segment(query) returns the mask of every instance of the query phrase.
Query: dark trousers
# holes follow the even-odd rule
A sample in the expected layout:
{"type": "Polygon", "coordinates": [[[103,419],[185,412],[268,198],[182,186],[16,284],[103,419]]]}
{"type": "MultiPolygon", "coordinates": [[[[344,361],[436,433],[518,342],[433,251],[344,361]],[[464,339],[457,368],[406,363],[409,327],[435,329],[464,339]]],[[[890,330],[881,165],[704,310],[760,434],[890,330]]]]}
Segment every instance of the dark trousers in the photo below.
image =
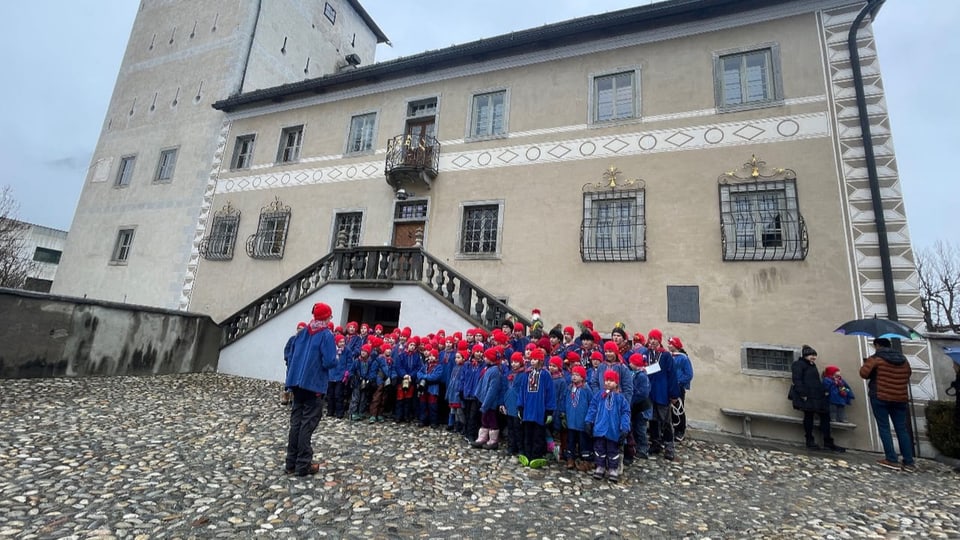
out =
{"type": "Polygon", "coordinates": [[[328,385],[327,397],[327,412],[328,416],[342,418],[346,412],[349,387],[347,383],[330,381],[328,385]]]}
{"type": "Polygon", "coordinates": [[[419,398],[419,420],[421,425],[426,426],[433,426],[438,424],[438,396],[424,392],[419,398]]]}
{"type": "Polygon", "coordinates": [[[830,446],[834,443],[831,435],[829,411],[804,411],[803,425],[806,443],[809,447],[815,444],[815,439],[813,433],[814,421],[815,417],[819,417],[820,430],[823,438],[823,445],[830,446]]]}
{"type": "Polygon", "coordinates": [[[312,436],[322,417],[323,401],[315,392],[304,390],[296,387],[292,389],[293,395],[293,403],[291,411],[285,466],[288,471],[294,471],[300,474],[306,474],[312,462],[313,456],[313,451],[311,443],[312,436]]]}
{"type": "Polygon", "coordinates": [[[522,454],[531,460],[541,458],[546,454],[546,430],[545,426],[535,422],[524,421],[520,424],[523,435],[521,450],[522,454]]]}
{"type": "Polygon", "coordinates": [[[651,451],[659,452],[662,448],[666,455],[670,456],[674,455],[674,431],[671,416],[673,411],[669,403],[664,405],[654,403],[653,408],[653,418],[650,423],[650,445],[651,451]]]}
{"type": "Polygon", "coordinates": [[[604,437],[596,437],[594,441],[594,461],[597,466],[610,471],[614,471],[619,469],[621,456],[620,451],[620,447],[618,441],[612,441],[604,437]]]}
{"type": "Polygon", "coordinates": [[[684,406],[683,414],[678,415],[672,412],[671,417],[674,426],[675,436],[682,438],[685,434],[686,427],[685,398],[685,389],[681,387],[680,390],[680,399],[684,406]]]}
{"type": "Polygon", "coordinates": [[[515,415],[507,417],[507,433],[509,454],[514,455],[520,453],[522,445],[522,429],[520,419],[515,415]]]}
{"type": "Polygon", "coordinates": [[[589,460],[592,450],[590,438],[584,431],[570,429],[568,428],[566,432],[567,436],[564,452],[565,459],[576,459],[589,460]]]}
{"type": "Polygon", "coordinates": [[[466,398],[463,403],[466,427],[464,435],[473,442],[478,438],[478,436],[480,425],[480,401],[474,398],[466,398]]]}

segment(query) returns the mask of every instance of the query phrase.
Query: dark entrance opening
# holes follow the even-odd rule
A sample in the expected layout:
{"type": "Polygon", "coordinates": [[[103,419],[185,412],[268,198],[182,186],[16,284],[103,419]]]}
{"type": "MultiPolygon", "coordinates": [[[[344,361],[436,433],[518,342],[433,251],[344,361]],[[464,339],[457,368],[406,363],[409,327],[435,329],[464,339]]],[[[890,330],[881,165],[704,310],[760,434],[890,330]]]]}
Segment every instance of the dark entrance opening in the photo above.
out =
{"type": "Polygon", "coordinates": [[[358,323],[367,323],[371,329],[371,333],[376,324],[381,324],[384,328],[384,333],[389,333],[398,327],[401,302],[357,300],[346,299],[348,316],[347,321],[355,321],[358,323]]]}

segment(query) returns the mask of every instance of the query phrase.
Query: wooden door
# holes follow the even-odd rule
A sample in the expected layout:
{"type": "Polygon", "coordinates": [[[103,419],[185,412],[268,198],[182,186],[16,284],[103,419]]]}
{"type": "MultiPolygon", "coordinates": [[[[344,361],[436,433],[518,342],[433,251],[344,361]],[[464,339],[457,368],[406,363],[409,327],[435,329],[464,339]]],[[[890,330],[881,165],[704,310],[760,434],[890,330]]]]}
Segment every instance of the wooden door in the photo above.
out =
{"type": "Polygon", "coordinates": [[[435,134],[435,117],[429,117],[407,122],[406,131],[404,164],[410,166],[424,166],[430,164],[432,156],[432,139],[435,134]]]}
{"type": "Polygon", "coordinates": [[[416,243],[416,234],[418,230],[423,230],[425,222],[414,221],[416,222],[405,221],[405,222],[394,222],[393,247],[414,247],[416,243]]]}

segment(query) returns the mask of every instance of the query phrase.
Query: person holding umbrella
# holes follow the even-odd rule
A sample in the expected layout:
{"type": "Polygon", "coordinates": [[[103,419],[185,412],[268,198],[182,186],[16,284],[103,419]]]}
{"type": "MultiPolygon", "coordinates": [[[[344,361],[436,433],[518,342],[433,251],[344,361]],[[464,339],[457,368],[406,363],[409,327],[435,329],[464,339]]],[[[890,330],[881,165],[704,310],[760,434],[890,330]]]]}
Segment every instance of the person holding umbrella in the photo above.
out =
{"type": "Polygon", "coordinates": [[[868,394],[877,425],[880,439],[884,450],[885,457],[877,462],[882,467],[910,472],[916,471],[913,453],[913,444],[907,425],[907,404],[909,400],[908,388],[912,371],[908,361],[902,353],[891,348],[891,340],[879,336],[873,342],[876,352],[864,361],[859,371],[860,376],[868,381],[868,394]],[[892,420],[903,459],[902,466],[898,461],[897,453],[894,447],[890,429],[892,420]]]}
{"type": "Polygon", "coordinates": [[[814,419],[818,416],[824,448],[840,453],[845,452],[845,448],[836,445],[831,435],[831,430],[829,412],[829,394],[824,388],[819,370],[816,365],[817,351],[808,345],[803,345],[801,352],[801,357],[792,364],[792,385],[789,396],[795,409],[803,411],[804,415],[803,422],[806,446],[810,449],[819,449],[813,434],[814,419]]]}

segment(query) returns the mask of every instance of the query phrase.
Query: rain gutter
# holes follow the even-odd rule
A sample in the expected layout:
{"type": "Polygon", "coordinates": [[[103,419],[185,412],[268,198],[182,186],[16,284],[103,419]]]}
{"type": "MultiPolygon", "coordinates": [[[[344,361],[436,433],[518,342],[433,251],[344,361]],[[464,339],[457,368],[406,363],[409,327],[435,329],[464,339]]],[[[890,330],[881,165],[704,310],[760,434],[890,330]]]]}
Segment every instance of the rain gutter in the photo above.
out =
{"type": "Polygon", "coordinates": [[[859,50],[857,43],[857,35],[866,16],[873,20],[885,0],[868,0],[851,25],[848,37],[848,45],[854,82],[861,132],[873,209],[875,225],[877,232],[885,301],[887,310],[887,317],[892,320],[898,320],[897,304],[894,285],[890,251],[882,201],[882,198],[864,88],[859,50]]]}

